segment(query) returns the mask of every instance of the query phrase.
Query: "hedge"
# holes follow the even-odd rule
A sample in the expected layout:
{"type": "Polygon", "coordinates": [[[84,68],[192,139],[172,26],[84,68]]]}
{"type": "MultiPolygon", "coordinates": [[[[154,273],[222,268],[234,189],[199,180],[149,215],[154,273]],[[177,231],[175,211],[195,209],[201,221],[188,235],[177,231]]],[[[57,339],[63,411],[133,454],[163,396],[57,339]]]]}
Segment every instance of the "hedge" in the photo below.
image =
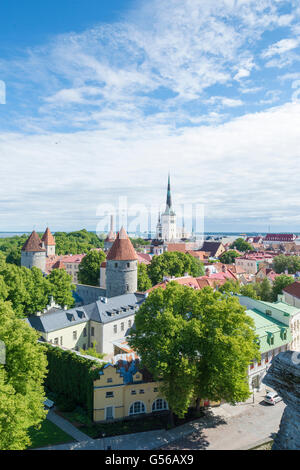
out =
{"type": "Polygon", "coordinates": [[[45,382],[45,386],[51,391],[63,398],[71,400],[85,409],[92,419],[93,413],[93,382],[99,377],[99,373],[103,368],[106,363],[100,364],[97,362],[79,356],[71,351],[61,349],[57,347],[45,344],[48,363],[48,373],[45,382]]]}

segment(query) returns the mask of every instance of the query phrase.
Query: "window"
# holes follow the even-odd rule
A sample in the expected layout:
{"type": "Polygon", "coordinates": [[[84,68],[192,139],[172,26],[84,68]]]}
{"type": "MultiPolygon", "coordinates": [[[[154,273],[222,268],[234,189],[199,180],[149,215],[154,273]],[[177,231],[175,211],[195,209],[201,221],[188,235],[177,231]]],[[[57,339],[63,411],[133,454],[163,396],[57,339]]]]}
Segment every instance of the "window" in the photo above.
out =
{"type": "Polygon", "coordinates": [[[130,319],[128,322],[128,326],[130,329],[132,325],[132,321],[130,319]]]}
{"type": "Polygon", "coordinates": [[[141,414],[146,412],[146,408],[144,403],[139,401],[135,402],[130,406],[129,412],[129,415],[141,414]]]}
{"type": "Polygon", "coordinates": [[[60,345],[63,345],[63,337],[60,337],[60,345]]]}
{"type": "Polygon", "coordinates": [[[114,392],[109,391],[111,392],[106,392],[106,398],[110,398],[114,397],[114,392]]]}
{"type": "Polygon", "coordinates": [[[152,412],[157,411],[167,410],[168,409],[168,405],[166,401],[163,399],[159,398],[155,400],[152,405],[152,412]]]}
{"type": "Polygon", "coordinates": [[[115,263],[115,268],[119,267],[118,266],[118,263],[115,263]]]}
{"type": "Polygon", "coordinates": [[[139,392],[140,394],[144,394],[144,389],[140,389],[139,392]]]}
{"type": "Polygon", "coordinates": [[[134,395],[136,395],[136,390],[131,390],[131,394],[134,395]]]}
{"type": "Polygon", "coordinates": [[[107,381],[107,383],[112,383],[113,379],[112,381],[112,378],[108,378],[107,381]]]}
{"type": "Polygon", "coordinates": [[[86,344],[83,344],[82,350],[83,349],[85,352],[86,348],[86,344]]]}
{"type": "Polygon", "coordinates": [[[73,331],[73,340],[77,340],[77,331],[73,331]]]}
{"type": "Polygon", "coordinates": [[[94,336],[94,327],[91,327],[91,336],[94,336]]]}
{"type": "Polygon", "coordinates": [[[114,325],[113,328],[114,333],[117,333],[117,325],[114,325]]]}
{"type": "Polygon", "coordinates": [[[121,326],[121,331],[124,331],[124,324],[122,321],[121,326]]]}
{"type": "Polygon", "coordinates": [[[91,346],[92,349],[94,346],[94,344],[91,340],[91,344],[90,342],[91,346]]]}
{"type": "Polygon", "coordinates": [[[129,268],[130,267],[130,263],[127,263],[127,267],[129,268]]]}
{"type": "Polygon", "coordinates": [[[87,335],[87,331],[85,327],[83,331],[83,336],[86,337],[87,335]]]}
{"type": "Polygon", "coordinates": [[[54,339],[54,344],[57,345],[58,345],[58,343],[59,339],[57,338],[54,339]]]}
{"type": "Polygon", "coordinates": [[[154,392],[158,392],[158,388],[156,388],[158,387],[154,388],[154,392]]]}

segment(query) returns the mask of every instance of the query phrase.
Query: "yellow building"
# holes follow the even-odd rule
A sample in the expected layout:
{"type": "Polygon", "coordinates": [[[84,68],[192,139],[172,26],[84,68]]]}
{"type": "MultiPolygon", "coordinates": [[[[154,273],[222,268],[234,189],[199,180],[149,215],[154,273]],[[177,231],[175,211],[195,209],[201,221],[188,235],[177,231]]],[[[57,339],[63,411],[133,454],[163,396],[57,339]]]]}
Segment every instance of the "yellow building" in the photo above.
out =
{"type": "Polygon", "coordinates": [[[147,370],[139,368],[139,362],[137,359],[130,362],[126,361],[120,361],[115,365],[109,364],[105,365],[98,378],[94,383],[94,414],[93,418],[96,422],[108,420],[114,420],[168,410],[168,405],[165,399],[161,395],[159,391],[159,383],[154,381],[147,370]]]}

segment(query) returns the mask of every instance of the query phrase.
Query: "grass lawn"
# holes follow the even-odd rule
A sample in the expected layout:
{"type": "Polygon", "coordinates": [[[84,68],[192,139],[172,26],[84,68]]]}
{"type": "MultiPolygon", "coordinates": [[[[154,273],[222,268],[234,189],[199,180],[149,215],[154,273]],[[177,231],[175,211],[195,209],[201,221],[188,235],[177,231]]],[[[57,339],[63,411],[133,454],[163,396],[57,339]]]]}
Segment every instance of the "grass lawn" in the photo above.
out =
{"type": "Polygon", "coordinates": [[[39,430],[32,428],[29,429],[29,434],[32,444],[28,449],[38,448],[43,447],[50,445],[54,445],[71,442],[75,440],[59,428],[54,424],[47,419],[45,419],[42,424],[39,430]]]}

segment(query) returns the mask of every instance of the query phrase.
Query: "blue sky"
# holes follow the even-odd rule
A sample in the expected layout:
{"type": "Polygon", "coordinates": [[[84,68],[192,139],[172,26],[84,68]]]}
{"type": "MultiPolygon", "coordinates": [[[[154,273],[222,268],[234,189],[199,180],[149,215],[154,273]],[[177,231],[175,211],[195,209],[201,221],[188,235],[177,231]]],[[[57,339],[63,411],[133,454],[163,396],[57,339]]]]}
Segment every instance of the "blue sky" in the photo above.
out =
{"type": "Polygon", "coordinates": [[[164,203],[167,174],[171,170],[174,205],[204,204],[206,231],[266,231],[269,225],[272,231],[300,231],[299,165],[300,91],[300,8],[296,0],[215,0],[134,0],[87,0],[42,1],[2,0],[0,10],[0,162],[4,177],[0,190],[0,231],[42,229],[46,223],[54,230],[85,227],[95,231],[103,204],[118,205],[118,197],[127,197],[130,208],[137,203],[151,207],[154,216],[164,203]]]}

